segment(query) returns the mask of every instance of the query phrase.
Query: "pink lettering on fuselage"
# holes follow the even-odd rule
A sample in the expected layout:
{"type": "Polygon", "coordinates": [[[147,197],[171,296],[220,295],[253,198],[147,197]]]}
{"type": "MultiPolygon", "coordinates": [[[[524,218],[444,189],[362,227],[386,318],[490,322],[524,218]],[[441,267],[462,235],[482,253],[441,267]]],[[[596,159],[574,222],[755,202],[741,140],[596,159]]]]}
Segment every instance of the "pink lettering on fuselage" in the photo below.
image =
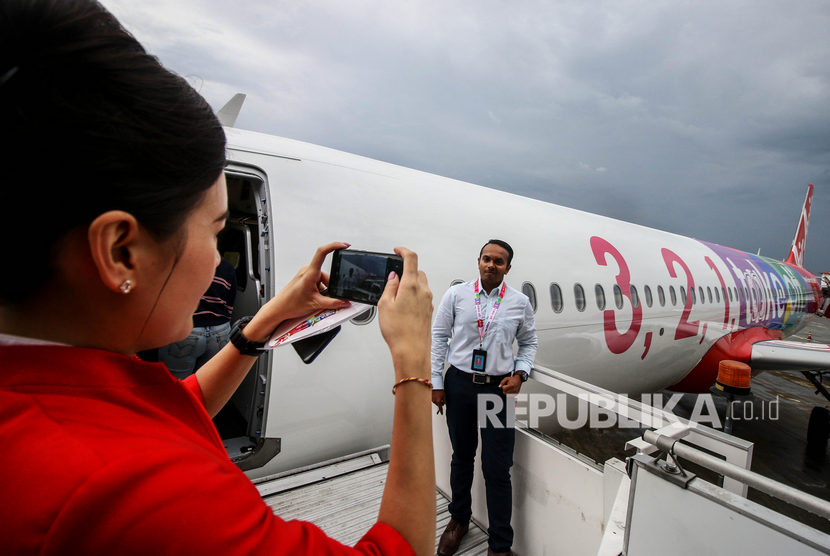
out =
{"type": "Polygon", "coordinates": [[[688,319],[692,309],[692,303],[691,290],[694,290],[695,286],[693,278],[689,269],[685,262],[676,253],[664,247],[661,251],[665,263],[671,277],[678,278],[675,268],[675,264],[680,266],[684,271],[689,292],[686,297],[683,311],[675,333],[675,340],[696,336],[699,329],[699,322],[688,319]]]}
{"type": "Polygon", "coordinates": [[[590,240],[591,247],[597,263],[601,266],[608,266],[607,255],[611,255],[619,268],[619,272],[616,276],[616,282],[622,293],[631,303],[633,312],[629,328],[624,332],[619,332],[616,322],[614,310],[610,309],[604,311],[603,315],[604,321],[604,333],[606,344],[612,353],[619,354],[628,350],[633,344],[638,334],[642,324],[642,305],[638,303],[635,308],[631,298],[630,287],[630,272],[627,264],[620,252],[609,242],[594,235],[590,240]]]}
{"type": "Polygon", "coordinates": [[[709,256],[705,256],[705,261],[709,266],[715,273],[718,279],[721,286],[724,299],[725,312],[724,314],[723,329],[727,329],[729,321],[729,317],[730,313],[729,303],[726,292],[726,285],[724,280],[720,272],[715,264],[709,256]]]}

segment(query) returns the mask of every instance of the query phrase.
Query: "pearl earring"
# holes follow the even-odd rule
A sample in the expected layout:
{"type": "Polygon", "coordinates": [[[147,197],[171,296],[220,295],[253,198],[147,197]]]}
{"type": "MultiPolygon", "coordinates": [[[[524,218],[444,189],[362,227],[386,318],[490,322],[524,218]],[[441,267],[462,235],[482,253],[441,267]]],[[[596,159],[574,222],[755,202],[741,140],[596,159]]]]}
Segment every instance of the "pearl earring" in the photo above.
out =
{"type": "Polygon", "coordinates": [[[132,288],[132,283],[130,279],[127,279],[123,281],[119,287],[120,291],[124,294],[129,294],[132,288]]]}

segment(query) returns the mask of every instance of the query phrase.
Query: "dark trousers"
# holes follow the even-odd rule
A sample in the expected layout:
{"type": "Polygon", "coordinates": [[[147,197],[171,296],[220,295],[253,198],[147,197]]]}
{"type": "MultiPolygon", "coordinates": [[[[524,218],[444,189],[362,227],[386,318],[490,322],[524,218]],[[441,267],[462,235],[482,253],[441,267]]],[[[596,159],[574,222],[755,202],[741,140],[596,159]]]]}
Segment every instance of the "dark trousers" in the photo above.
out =
{"type": "Polygon", "coordinates": [[[474,384],[466,373],[451,366],[444,379],[447,423],[453,451],[450,474],[452,497],[448,510],[454,520],[463,524],[471,519],[471,488],[474,472],[474,460],[480,431],[482,442],[482,469],[485,482],[489,526],[488,531],[490,548],[495,552],[506,552],[512,547],[513,531],[510,524],[512,512],[512,488],[510,474],[513,458],[515,431],[511,426],[505,427],[506,421],[507,400],[497,383],[485,384],[474,384]],[[502,401],[502,408],[497,420],[503,427],[495,427],[486,419],[479,430],[477,395],[484,393],[499,395],[502,401]]]}

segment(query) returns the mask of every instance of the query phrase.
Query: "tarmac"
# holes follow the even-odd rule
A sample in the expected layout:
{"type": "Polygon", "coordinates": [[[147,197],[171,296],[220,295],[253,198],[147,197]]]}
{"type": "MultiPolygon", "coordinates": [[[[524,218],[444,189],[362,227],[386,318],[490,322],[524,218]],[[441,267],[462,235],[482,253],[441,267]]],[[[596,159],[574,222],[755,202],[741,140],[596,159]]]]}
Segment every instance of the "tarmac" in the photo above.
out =
{"type": "MultiPolygon", "coordinates": [[[[731,434],[754,443],[751,469],[760,474],[823,499],[830,501],[830,459],[826,445],[823,452],[807,454],[807,429],[811,411],[816,405],[830,408],[830,404],[799,371],[787,372],[770,371],[753,376],[751,383],[752,398],[740,406],[731,434]]],[[[622,460],[633,454],[624,450],[625,442],[639,435],[637,429],[586,429],[562,430],[551,434],[555,439],[600,463],[614,456],[622,460]]],[[[830,534],[830,521],[750,489],[748,498],[824,532],[830,534]]],[[[786,338],[793,341],[808,341],[808,336],[816,343],[830,344],[830,319],[816,316],[799,334],[786,338]]],[[[686,417],[694,406],[695,395],[687,394],[674,412],[686,417]]],[[[725,415],[726,403],[718,400],[719,416],[725,415]]],[[[830,374],[824,386],[830,389],[830,374]]],[[[717,481],[718,476],[707,479],[717,481]]]]}

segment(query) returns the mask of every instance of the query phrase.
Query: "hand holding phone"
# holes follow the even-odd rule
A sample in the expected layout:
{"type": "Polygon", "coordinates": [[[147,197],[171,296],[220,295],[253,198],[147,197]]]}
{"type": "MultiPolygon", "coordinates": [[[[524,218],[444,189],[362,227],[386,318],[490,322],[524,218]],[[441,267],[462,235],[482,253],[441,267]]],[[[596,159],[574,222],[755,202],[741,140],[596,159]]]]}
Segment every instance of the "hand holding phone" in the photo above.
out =
{"type": "Polygon", "coordinates": [[[280,324],[287,320],[304,316],[321,309],[336,309],[345,307],[349,304],[321,294],[321,289],[325,281],[325,274],[320,270],[327,255],[337,249],[347,248],[350,244],[339,242],[332,242],[317,249],[308,265],[302,267],[294,277],[271,299],[259,309],[254,318],[245,328],[245,334],[248,339],[258,341],[267,339],[280,324]]]}
{"type": "Polygon", "coordinates": [[[389,274],[393,271],[400,277],[403,272],[403,260],[399,255],[347,249],[340,249],[333,252],[329,284],[327,294],[334,297],[373,305],[377,305],[384,290],[389,274]]]}

